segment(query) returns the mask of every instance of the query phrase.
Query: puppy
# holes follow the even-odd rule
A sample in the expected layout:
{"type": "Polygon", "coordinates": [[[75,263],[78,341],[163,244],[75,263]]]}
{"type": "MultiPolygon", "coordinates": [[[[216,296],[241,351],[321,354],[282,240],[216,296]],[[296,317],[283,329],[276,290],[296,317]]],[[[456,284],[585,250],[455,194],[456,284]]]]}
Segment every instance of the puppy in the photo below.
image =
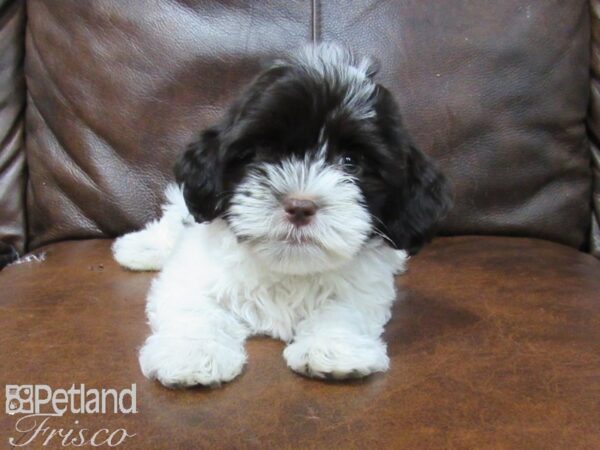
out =
{"type": "Polygon", "coordinates": [[[176,162],[176,184],[168,187],[162,217],[139,231],[120,237],[113,246],[114,257],[121,265],[134,270],[161,270],[151,285],[146,312],[153,332],[138,354],[143,374],[169,387],[217,385],[239,376],[247,359],[243,342],[250,335],[267,335],[287,342],[283,355],[290,369],[307,376],[322,378],[361,377],[388,369],[389,361],[381,336],[395,298],[394,275],[402,271],[408,254],[413,254],[430,239],[432,226],[447,212],[451,202],[447,181],[429,158],[416,148],[403,127],[397,105],[388,90],[374,81],[376,66],[369,58],[357,58],[345,49],[330,43],[307,47],[268,66],[235,101],[220,123],[203,131],[176,162]]]}

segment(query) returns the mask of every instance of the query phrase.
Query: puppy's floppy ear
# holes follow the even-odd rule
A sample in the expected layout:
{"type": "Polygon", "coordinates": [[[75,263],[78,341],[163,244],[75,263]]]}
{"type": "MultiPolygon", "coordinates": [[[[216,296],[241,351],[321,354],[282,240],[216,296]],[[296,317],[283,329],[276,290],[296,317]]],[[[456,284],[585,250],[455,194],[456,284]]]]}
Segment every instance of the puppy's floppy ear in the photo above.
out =
{"type": "Polygon", "coordinates": [[[385,232],[397,248],[406,250],[410,254],[414,254],[432,238],[434,225],[444,217],[452,205],[452,196],[450,187],[445,177],[430,158],[418,149],[411,140],[403,126],[397,106],[390,93],[384,88],[378,85],[378,98],[376,103],[377,121],[383,142],[387,149],[386,154],[390,160],[382,172],[388,190],[381,219],[385,227],[385,232]]]}
{"type": "Polygon", "coordinates": [[[405,177],[403,185],[387,198],[385,216],[383,221],[386,226],[387,234],[395,244],[397,248],[403,249],[412,255],[417,253],[423,245],[429,242],[433,234],[435,225],[446,215],[452,204],[450,188],[444,176],[430,159],[412,144],[407,147],[406,169],[403,176],[405,177]]]}
{"type": "Polygon", "coordinates": [[[175,166],[175,174],[176,180],[182,187],[185,200],[189,210],[197,222],[211,221],[220,215],[223,211],[223,206],[221,200],[222,184],[222,172],[219,161],[220,134],[217,128],[210,128],[202,132],[199,139],[189,145],[187,149],[179,158],[175,166]]]}

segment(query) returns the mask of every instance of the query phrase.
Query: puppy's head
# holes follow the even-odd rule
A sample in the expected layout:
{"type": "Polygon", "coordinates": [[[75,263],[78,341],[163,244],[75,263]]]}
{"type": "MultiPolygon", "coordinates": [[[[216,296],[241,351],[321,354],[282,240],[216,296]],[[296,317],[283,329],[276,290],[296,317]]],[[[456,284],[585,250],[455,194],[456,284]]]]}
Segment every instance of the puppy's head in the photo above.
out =
{"type": "Polygon", "coordinates": [[[204,131],[182,156],[176,166],[176,179],[183,187],[186,204],[198,222],[210,221],[218,217],[225,219],[239,240],[245,242],[256,256],[276,271],[301,274],[333,269],[349,261],[369,239],[384,239],[393,247],[415,253],[430,237],[432,227],[450,206],[450,193],[445,179],[428,157],[416,148],[403,128],[397,105],[388,91],[372,80],[376,71],[370,59],[358,59],[345,49],[329,44],[307,47],[297,54],[276,62],[258,76],[232,106],[219,124],[204,131]]]}

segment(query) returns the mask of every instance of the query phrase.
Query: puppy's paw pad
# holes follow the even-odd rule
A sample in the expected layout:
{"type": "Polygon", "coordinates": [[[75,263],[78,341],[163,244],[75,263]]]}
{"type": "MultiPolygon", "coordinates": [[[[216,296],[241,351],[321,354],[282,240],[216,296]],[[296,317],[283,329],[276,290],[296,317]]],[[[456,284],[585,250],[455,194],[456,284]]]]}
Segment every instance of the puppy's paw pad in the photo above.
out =
{"type": "Polygon", "coordinates": [[[389,366],[389,359],[387,355],[385,346],[380,340],[360,337],[345,339],[328,339],[308,338],[297,341],[289,345],[283,353],[289,367],[296,372],[306,376],[319,378],[336,379],[361,378],[375,372],[382,372],[387,370],[389,366]]]}
{"type": "Polygon", "coordinates": [[[157,380],[166,387],[175,388],[182,388],[200,385],[214,387],[231,380],[241,373],[246,360],[246,355],[242,345],[235,346],[209,341],[190,340],[169,338],[154,335],[149,337],[140,352],[139,361],[143,374],[148,378],[157,380]]]}

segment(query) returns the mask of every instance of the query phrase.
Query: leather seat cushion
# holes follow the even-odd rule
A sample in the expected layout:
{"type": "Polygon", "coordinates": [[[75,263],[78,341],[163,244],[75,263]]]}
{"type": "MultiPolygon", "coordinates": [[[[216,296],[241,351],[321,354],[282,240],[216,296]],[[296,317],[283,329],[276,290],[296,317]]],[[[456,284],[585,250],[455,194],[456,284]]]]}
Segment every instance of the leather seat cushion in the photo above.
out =
{"type": "MultiPolygon", "coordinates": [[[[384,333],[392,363],[389,372],[358,381],[326,382],[307,379],[289,372],[281,355],[284,343],[259,337],[248,341],[249,361],[241,377],[219,389],[169,390],[141,376],[135,353],[149,332],[144,314],[144,301],[153,273],[129,273],[111,260],[108,240],[71,241],[47,246],[45,261],[9,266],[0,273],[0,346],[0,384],[46,384],[56,388],[85,383],[87,387],[123,389],[137,382],[138,415],[73,416],[53,417],[53,426],[73,427],[74,419],[90,429],[123,427],[135,435],[124,448],[149,449],[168,442],[168,448],[367,448],[484,448],[597,448],[600,444],[598,401],[600,394],[600,261],[567,247],[539,240],[493,237],[440,238],[409,262],[409,272],[398,278],[398,298],[392,319],[384,333]]],[[[13,430],[16,416],[0,414],[0,441],[4,442],[13,430]]]]}

